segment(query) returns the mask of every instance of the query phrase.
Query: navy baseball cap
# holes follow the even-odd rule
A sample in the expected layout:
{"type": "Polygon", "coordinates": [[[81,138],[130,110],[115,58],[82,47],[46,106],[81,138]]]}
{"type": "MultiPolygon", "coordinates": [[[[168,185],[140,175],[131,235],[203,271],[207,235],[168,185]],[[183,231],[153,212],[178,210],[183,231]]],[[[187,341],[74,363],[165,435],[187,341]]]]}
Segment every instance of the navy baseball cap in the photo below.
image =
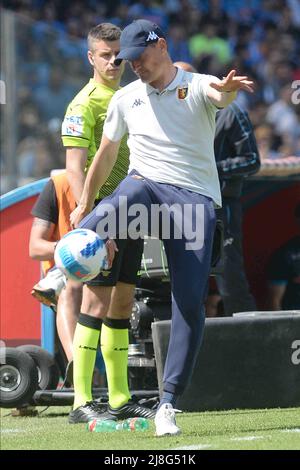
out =
{"type": "Polygon", "coordinates": [[[158,25],[150,21],[142,19],[134,21],[126,27],[122,32],[120,38],[120,51],[115,60],[115,65],[119,65],[124,59],[129,61],[136,60],[144,51],[148,45],[157,42],[159,38],[165,38],[164,34],[158,25]]]}

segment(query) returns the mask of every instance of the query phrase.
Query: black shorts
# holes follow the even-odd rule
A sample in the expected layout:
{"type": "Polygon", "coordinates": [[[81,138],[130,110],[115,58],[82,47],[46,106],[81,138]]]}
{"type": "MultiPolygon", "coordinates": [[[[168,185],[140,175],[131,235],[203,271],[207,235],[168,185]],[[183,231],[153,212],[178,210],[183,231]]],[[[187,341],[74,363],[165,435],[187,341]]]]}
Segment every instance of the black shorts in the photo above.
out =
{"type": "Polygon", "coordinates": [[[135,240],[129,239],[115,239],[119,251],[115,255],[114,261],[111,269],[102,271],[94,278],[90,281],[84,283],[91,286],[115,286],[119,282],[136,285],[137,280],[141,265],[141,261],[143,252],[144,240],[140,239],[135,240]]]}

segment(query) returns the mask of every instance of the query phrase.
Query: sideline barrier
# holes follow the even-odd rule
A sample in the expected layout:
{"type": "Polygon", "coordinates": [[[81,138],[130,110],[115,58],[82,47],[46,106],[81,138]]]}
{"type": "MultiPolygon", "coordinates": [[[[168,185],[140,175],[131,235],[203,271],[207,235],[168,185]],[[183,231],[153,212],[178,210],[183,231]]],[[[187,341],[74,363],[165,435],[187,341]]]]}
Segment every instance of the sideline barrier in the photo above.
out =
{"type": "Polygon", "coordinates": [[[249,317],[269,317],[270,313],[276,315],[276,317],[280,316],[291,315],[300,315],[300,310],[281,310],[279,311],[249,311],[233,313],[233,317],[244,317],[242,318],[249,317]]]}
{"type": "Polygon", "coordinates": [[[7,346],[16,346],[22,344],[34,344],[41,345],[50,352],[54,353],[54,315],[50,308],[42,307],[42,321],[40,321],[40,304],[30,294],[32,287],[40,277],[40,266],[38,262],[29,258],[28,251],[29,236],[32,223],[31,209],[39,194],[49,179],[45,178],[18,188],[0,197],[1,218],[0,243],[1,254],[0,258],[1,274],[1,311],[0,324],[1,338],[7,346]]]}
{"type": "MultiPolygon", "coordinates": [[[[294,311],[281,314],[269,311],[269,315],[245,316],[206,319],[206,323],[203,344],[198,357],[191,382],[177,404],[178,408],[187,411],[195,411],[255,408],[290,407],[300,406],[300,312],[294,311]]],[[[154,322],[152,326],[153,342],[157,369],[157,373],[160,392],[162,391],[162,380],[169,339],[171,321],[154,322]]]]}

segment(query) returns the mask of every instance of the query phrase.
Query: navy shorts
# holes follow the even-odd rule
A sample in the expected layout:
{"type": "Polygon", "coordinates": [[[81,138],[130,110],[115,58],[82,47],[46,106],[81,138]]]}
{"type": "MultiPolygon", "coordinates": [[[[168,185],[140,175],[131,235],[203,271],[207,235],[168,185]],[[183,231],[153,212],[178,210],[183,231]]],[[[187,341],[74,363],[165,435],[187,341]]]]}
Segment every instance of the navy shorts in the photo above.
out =
{"type": "Polygon", "coordinates": [[[141,266],[141,262],[143,251],[143,247],[144,241],[141,239],[136,240],[126,239],[118,240],[120,239],[115,239],[119,251],[115,255],[114,261],[111,269],[102,271],[94,278],[90,281],[84,283],[91,286],[115,286],[119,282],[136,285],[138,276],[141,266]]]}

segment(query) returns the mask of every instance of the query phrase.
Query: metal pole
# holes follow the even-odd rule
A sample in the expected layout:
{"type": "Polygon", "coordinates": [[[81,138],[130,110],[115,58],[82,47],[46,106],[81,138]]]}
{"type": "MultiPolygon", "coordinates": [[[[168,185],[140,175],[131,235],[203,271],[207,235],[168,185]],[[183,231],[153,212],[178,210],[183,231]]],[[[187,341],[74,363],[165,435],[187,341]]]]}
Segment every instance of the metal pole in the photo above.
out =
{"type": "Polygon", "coordinates": [[[16,153],[18,136],[17,123],[18,110],[17,109],[17,83],[16,60],[15,13],[2,9],[1,12],[1,99],[2,101],[4,91],[5,97],[4,103],[1,102],[1,119],[2,123],[1,128],[1,156],[3,160],[3,166],[2,171],[7,179],[7,185],[6,190],[14,189],[18,186],[17,167],[17,160],[16,153]]]}

